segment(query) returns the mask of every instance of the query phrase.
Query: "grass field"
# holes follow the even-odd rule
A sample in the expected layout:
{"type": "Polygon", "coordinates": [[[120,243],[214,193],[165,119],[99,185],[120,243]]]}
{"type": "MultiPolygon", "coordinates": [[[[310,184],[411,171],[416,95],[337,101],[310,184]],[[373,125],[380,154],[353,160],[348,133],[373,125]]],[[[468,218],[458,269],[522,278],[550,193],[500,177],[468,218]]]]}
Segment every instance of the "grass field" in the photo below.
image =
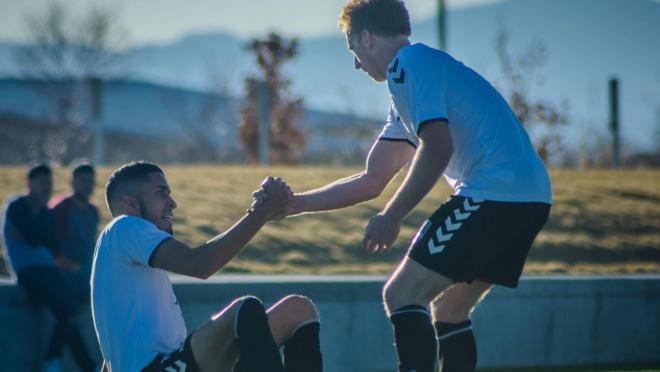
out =
{"type": "Polygon", "coordinates": [[[628,372],[632,371],[641,372],[660,372],[660,366],[635,366],[605,367],[600,366],[596,367],[576,367],[554,368],[543,368],[541,367],[537,368],[491,369],[478,369],[479,372],[628,372]]]}
{"type": "MultiPolygon", "coordinates": [[[[526,273],[577,273],[581,274],[630,273],[660,273],[660,171],[641,170],[609,171],[596,170],[574,171],[552,171],[555,201],[549,222],[536,241],[525,269],[526,273]]],[[[449,194],[448,188],[441,182],[406,220],[396,248],[387,254],[372,256],[363,252],[359,245],[367,219],[379,211],[396,189],[401,179],[401,174],[378,200],[336,212],[301,216],[269,224],[224,271],[230,272],[289,273],[389,273],[400,258],[416,228],[449,194]]],[[[175,231],[178,238],[191,244],[199,244],[226,229],[242,215],[251,202],[251,193],[266,175],[280,175],[297,191],[318,187],[338,178],[350,175],[361,169],[357,168],[321,166],[259,168],[248,166],[166,166],[164,167],[179,206],[175,213],[175,231]]],[[[22,191],[24,187],[24,168],[0,168],[0,200],[22,191]]],[[[100,207],[104,224],[110,218],[103,202],[103,184],[112,169],[101,168],[98,177],[98,187],[93,201],[100,207]]],[[[66,192],[68,174],[59,168],[56,172],[56,193],[66,192]]]]}

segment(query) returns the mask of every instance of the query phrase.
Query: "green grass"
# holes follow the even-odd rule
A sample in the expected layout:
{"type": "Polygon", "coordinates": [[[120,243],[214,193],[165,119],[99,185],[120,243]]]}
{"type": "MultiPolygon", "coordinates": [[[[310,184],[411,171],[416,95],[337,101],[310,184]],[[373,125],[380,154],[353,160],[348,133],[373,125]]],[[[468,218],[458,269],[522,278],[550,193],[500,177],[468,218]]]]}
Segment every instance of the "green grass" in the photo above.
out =
{"type": "MultiPolygon", "coordinates": [[[[584,171],[552,171],[555,201],[549,222],[536,241],[525,269],[526,273],[575,273],[579,274],[660,273],[660,171],[642,170],[609,171],[588,170],[584,171]]],[[[240,255],[225,268],[226,272],[291,273],[389,273],[400,259],[414,231],[449,195],[449,189],[441,182],[405,221],[396,248],[391,252],[377,256],[366,254],[359,246],[367,219],[383,207],[402,179],[401,174],[378,200],[335,212],[302,216],[268,224],[240,255]]],[[[251,193],[266,175],[282,176],[297,191],[308,190],[357,172],[360,168],[321,166],[259,168],[248,166],[181,166],[164,167],[179,206],[175,213],[175,231],[178,238],[193,245],[201,243],[230,227],[244,212],[251,202],[251,193]]],[[[0,168],[0,201],[24,189],[24,168],[0,168]]],[[[104,168],[99,170],[97,191],[93,200],[101,209],[104,224],[110,218],[103,202],[103,184],[112,169],[104,168]]],[[[56,193],[65,192],[68,184],[66,171],[59,168],[56,172],[56,193]]]]}
{"type": "Polygon", "coordinates": [[[660,372],[660,366],[654,366],[594,366],[569,367],[553,368],[549,367],[529,368],[518,368],[496,369],[479,369],[478,372],[623,372],[627,371],[648,372],[660,372]]]}

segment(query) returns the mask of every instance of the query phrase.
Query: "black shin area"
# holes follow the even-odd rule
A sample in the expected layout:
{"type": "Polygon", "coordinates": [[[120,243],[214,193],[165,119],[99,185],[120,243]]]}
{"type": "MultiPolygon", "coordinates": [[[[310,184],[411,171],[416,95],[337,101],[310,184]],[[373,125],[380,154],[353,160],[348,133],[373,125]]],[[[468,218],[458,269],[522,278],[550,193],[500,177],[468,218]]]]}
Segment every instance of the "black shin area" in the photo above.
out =
{"type": "Polygon", "coordinates": [[[320,324],[318,320],[312,320],[302,324],[294,331],[289,339],[284,345],[284,363],[286,372],[322,372],[322,358],[320,344],[320,324]]]}
{"type": "Polygon", "coordinates": [[[59,319],[56,324],[46,358],[48,360],[61,357],[64,345],[68,345],[72,356],[81,371],[85,372],[94,370],[95,364],[89,355],[81,334],[78,328],[71,320],[59,319]]]}
{"type": "Polygon", "coordinates": [[[472,330],[472,324],[470,319],[459,323],[434,322],[437,333],[439,342],[439,353],[442,372],[473,372],[476,370],[477,356],[476,344],[474,334],[472,330]]]}
{"type": "Polygon", "coordinates": [[[238,369],[242,372],[261,372],[265,371],[280,372],[284,372],[281,356],[269,328],[268,320],[265,309],[260,300],[255,297],[246,297],[241,302],[237,311],[234,330],[235,336],[238,340],[239,352],[239,365],[238,369]]]}
{"type": "Polygon", "coordinates": [[[390,318],[394,328],[394,333],[397,352],[399,360],[399,372],[406,372],[413,371],[418,372],[434,372],[437,364],[437,344],[435,331],[431,323],[430,315],[427,308],[419,305],[408,305],[400,308],[391,313],[390,318]]]}

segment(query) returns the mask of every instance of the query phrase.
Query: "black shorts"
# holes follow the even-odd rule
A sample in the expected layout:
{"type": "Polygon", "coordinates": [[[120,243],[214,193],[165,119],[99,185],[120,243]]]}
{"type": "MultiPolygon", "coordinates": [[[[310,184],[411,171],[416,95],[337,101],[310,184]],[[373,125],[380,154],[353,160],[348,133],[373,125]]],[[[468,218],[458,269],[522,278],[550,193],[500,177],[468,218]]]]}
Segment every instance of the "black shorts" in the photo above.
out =
{"type": "Polygon", "coordinates": [[[196,372],[200,371],[198,366],[194,358],[191,347],[190,342],[192,334],[189,334],[182,347],[171,353],[165,354],[164,353],[158,354],[154,360],[141,371],[143,372],[171,372],[175,371],[196,372]]]}
{"type": "Polygon", "coordinates": [[[408,256],[423,266],[440,274],[456,282],[470,282],[477,280],[513,288],[517,286],[530,248],[535,238],[548,219],[551,205],[539,202],[504,202],[474,199],[460,196],[452,196],[426,221],[413,239],[408,256]]]}

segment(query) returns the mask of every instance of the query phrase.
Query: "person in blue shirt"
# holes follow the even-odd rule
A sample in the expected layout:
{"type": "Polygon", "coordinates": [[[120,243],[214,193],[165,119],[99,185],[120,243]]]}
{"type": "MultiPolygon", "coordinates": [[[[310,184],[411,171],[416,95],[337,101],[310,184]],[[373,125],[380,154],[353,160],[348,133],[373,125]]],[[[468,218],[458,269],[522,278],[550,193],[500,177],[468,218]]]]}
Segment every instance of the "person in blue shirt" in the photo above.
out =
{"type": "Polygon", "coordinates": [[[82,371],[94,371],[95,363],[88,353],[78,328],[73,321],[80,309],[72,289],[63,277],[61,269],[76,270],[77,265],[60,254],[60,247],[55,230],[52,212],[46,207],[53,187],[52,170],[46,165],[41,164],[31,167],[27,175],[28,193],[11,199],[7,205],[3,229],[4,244],[7,250],[11,269],[16,275],[18,282],[25,290],[30,301],[35,304],[46,306],[55,316],[56,324],[51,336],[46,356],[45,371],[59,371],[64,346],[68,346],[76,363],[82,371]]]}

